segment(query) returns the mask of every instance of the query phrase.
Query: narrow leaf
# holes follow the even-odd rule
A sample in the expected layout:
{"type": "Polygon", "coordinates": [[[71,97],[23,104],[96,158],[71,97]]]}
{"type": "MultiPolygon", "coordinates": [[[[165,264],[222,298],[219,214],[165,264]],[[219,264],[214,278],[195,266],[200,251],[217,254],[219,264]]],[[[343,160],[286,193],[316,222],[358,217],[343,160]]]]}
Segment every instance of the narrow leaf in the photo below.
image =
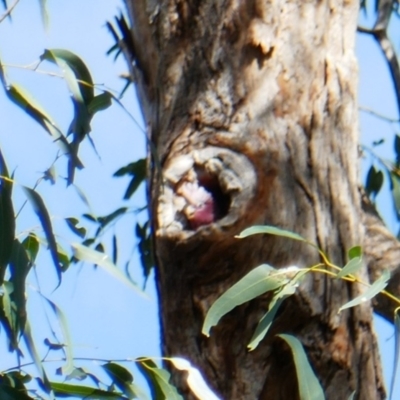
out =
{"type": "Polygon", "coordinates": [[[271,302],[270,302],[268,311],[262,318],[259,322],[255,331],[247,347],[252,351],[256,348],[262,339],[264,338],[273,322],[274,318],[282,303],[285,299],[295,293],[296,287],[290,282],[272,298],[271,302]]]}
{"type": "Polygon", "coordinates": [[[51,382],[51,387],[54,391],[57,397],[72,397],[80,399],[91,399],[102,400],[115,399],[119,400],[128,399],[128,398],[119,393],[112,392],[108,392],[103,390],[94,388],[87,386],[69,384],[65,383],[51,382]]]}
{"type": "Polygon", "coordinates": [[[88,110],[89,114],[93,116],[96,112],[104,110],[111,106],[112,102],[112,95],[108,92],[106,91],[96,96],[92,99],[88,105],[88,110]]]}
{"type": "Polygon", "coordinates": [[[117,236],[114,234],[112,238],[112,261],[115,265],[117,263],[118,257],[118,247],[117,236]]]}
{"type": "Polygon", "coordinates": [[[178,393],[176,388],[171,384],[169,383],[170,379],[170,373],[164,369],[158,368],[156,364],[151,360],[147,358],[138,358],[137,360],[139,369],[142,373],[146,379],[150,387],[152,398],[158,400],[183,400],[183,397],[178,393]]]}
{"type": "Polygon", "coordinates": [[[394,324],[395,334],[394,336],[395,340],[394,357],[394,361],[391,381],[390,388],[390,394],[389,399],[393,399],[394,387],[398,368],[398,364],[400,353],[400,322],[399,309],[396,309],[394,315],[394,324]]]}
{"type": "Polygon", "coordinates": [[[251,271],[239,281],[218,298],[208,311],[203,326],[202,333],[208,337],[211,327],[215,326],[222,317],[236,307],[265,293],[276,289],[285,284],[288,280],[285,275],[274,268],[266,264],[263,264],[251,271]]]}
{"type": "Polygon", "coordinates": [[[285,237],[304,242],[309,243],[303,237],[295,233],[272,226],[254,226],[246,229],[236,236],[238,238],[244,238],[256,234],[268,234],[278,236],[285,237]]]}
{"type": "Polygon", "coordinates": [[[358,296],[341,307],[338,312],[340,312],[345,309],[356,306],[364,302],[369,300],[381,292],[387,285],[390,278],[390,273],[386,270],[382,273],[381,277],[376,280],[366,291],[366,292],[358,296]]]}
{"type": "Polygon", "coordinates": [[[400,217],[400,179],[396,174],[392,173],[390,174],[391,178],[391,188],[393,200],[394,205],[397,218],[399,219],[400,217]]]}
{"type": "Polygon", "coordinates": [[[25,293],[26,279],[32,265],[23,245],[15,238],[12,248],[12,253],[10,261],[10,265],[11,277],[10,281],[13,285],[13,291],[10,296],[15,306],[15,319],[16,325],[15,327],[16,333],[19,331],[23,332],[26,321],[26,297],[25,293]]]}
{"type": "Polygon", "coordinates": [[[337,275],[338,279],[339,278],[356,273],[363,265],[363,261],[361,257],[355,257],[350,260],[337,275]]]}
{"type": "Polygon", "coordinates": [[[24,340],[29,353],[35,365],[39,372],[41,381],[43,385],[43,387],[50,396],[52,400],[54,399],[54,397],[51,386],[39,356],[36,349],[35,343],[33,339],[29,323],[27,320],[23,336],[24,340]]]}
{"type": "MultiPolygon", "coordinates": [[[[70,145],[65,137],[52,119],[30,94],[21,87],[11,83],[8,87],[4,86],[7,97],[38,123],[54,138],[54,141],[58,143],[63,152],[69,156],[79,168],[82,168],[83,166],[79,159],[74,154],[70,145]]],[[[3,85],[5,85],[4,77],[2,78],[3,85]]]]}
{"type": "Polygon", "coordinates": [[[125,200],[130,198],[136,191],[140,185],[145,180],[146,176],[146,159],[140,159],[126,166],[121,168],[114,173],[114,177],[120,177],[126,175],[130,175],[133,177],[126,190],[124,197],[125,200]]]}
{"type": "Polygon", "coordinates": [[[39,251],[39,241],[36,235],[32,232],[31,231],[27,237],[26,237],[22,243],[30,262],[33,265],[35,262],[37,255],[39,251]]]}
{"type": "Polygon", "coordinates": [[[58,256],[57,245],[53,231],[50,217],[46,207],[40,195],[35,191],[27,187],[23,187],[26,194],[32,205],[35,212],[38,216],[45,234],[48,244],[49,248],[56,271],[58,278],[58,287],[61,283],[61,265],[58,256]]]}
{"type": "Polygon", "coordinates": [[[74,362],[73,357],[73,345],[69,331],[67,319],[62,311],[56,304],[46,297],[47,296],[41,295],[47,302],[55,314],[60,325],[64,341],[63,345],[63,349],[65,353],[66,362],[64,366],[62,366],[61,370],[63,375],[69,375],[73,371],[74,367],[73,362],[74,362]]]}
{"type": "Polygon", "coordinates": [[[0,286],[3,282],[3,281],[7,265],[11,257],[12,247],[15,235],[15,218],[12,200],[12,183],[9,179],[9,175],[7,167],[1,151],[0,152],[0,286]]]}
{"type": "Polygon", "coordinates": [[[120,270],[116,265],[112,263],[110,259],[107,255],[103,253],[89,248],[77,243],[73,243],[72,247],[74,255],[77,259],[82,261],[97,265],[102,268],[111,275],[125,284],[129,287],[144,295],[143,291],[120,270]]]}
{"type": "Polygon", "coordinates": [[[136,385],[133,382],[133,377],[131,373],[125,368],[120,365],[113,362],[109,362],[109,363],[102,365],[102,367],[110,377],[115,385],[130,399],[135,399],[148,400],[148,396],[136,385]]]}
{"type": "Polygon", "coordinates": [[[395,136],[394,143],[394,148],[396,155],[396,161],[398,167],[400,164],[400,137],[397,133],[395,136]]]}
{"type": "Polygon", "coordinates": [[[292,352],[296,369],[300,400],[324,400],[325,396],[322,388],[309,362],[301,342],[294,336],[286,334],[276,335],[284,340],[289,346],[292,352]]]}
{"type": "Polygon", "coordinates": [[[49,21],[47,9],[47,0],[39,0],[41,16],[44,27],[47,29],[49,25],[49,21]]]}
{"type": "Polygon", "coordinates": [[[82,227],[78,227],[79,223],[79,220],[76,218],[71,218],[73,217],[69,218],[65,218],[65,220],[68,226],[71,230],[71,231],[77,235],[82,238],[84,238],[86,234],[86,229],[82,227]]]}
{"type": "Polygon", "coordinates": [[[42,60],[46,60],[57,64],[64,73],[66,81],[71,92],[76,99],[83,102],[88,105],[94,97],[93,81],[88,68],[81,58],[69,50],[61,49],[46,49],[41,58],[42,60]]]}
{"type": "Polygon", "coordinates": [[[348,396],[348,400],[354,400],[354,399],[356,392],[357,391],[353,391],[349,397],[348,396]]]}
{"type": "Polygon", "coordinates": [[[384,178],[382,171],[378,170],[372,165],[369,170],[367,175],[366,186],[366,191],[369,197],[370,196],[376,196],[380,190],[382,186],[384,178]]]}
{"type": "Polygon", "coordinates": [[[182,358],[178,357],[167,358],[174,366],[176,368],[187,373],[187,383],[191,391],[196,397],[199,400],[221,400],[209,387],[198,369],[192,366],[190,362],[182,358]]]}
{"type": "Polygon", "coordinates": [[[5,385],[1,383],[0,384],[0,396],[1,400],[34,400],[33,398],[27,395],[26,391],[22,391],[11,386],[5,385]]]}

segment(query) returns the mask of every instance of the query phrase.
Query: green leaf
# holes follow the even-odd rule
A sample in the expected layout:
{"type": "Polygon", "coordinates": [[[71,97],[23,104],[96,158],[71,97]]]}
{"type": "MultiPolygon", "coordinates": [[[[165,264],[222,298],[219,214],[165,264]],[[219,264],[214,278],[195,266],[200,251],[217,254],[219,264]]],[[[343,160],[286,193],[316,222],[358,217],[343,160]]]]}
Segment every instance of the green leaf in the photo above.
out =
{"type": "Polygon", "coordinates": [[[82,261],[97,265],[129,287],[144,295],[143,291],[119,269],[116,265],[112,263],[108,256],[105,254],[81,245],[82,244],[74,243],[72,247],[74,255],[77,259],[82,261]]]}
{"type": "Polygon", "coordinates": [[[73,345],[69,331],[67,319],[61,309],[53,302],[41,293],[42,298],[47,302],[53,311],[56,316],[61,328],[62,335],[65,343],[61,345],[64,351],[65,355],[66,361],[65,365],[61,367],[61,374],[67,375],[71,373],[74,369],[73,361],[74,363],[73,354],[73,345]]]}
{"type": "Polygon", "coordinates": [[[58,397],[73,397],[81,399],[93,399],[100,400],[117,399],[119,400],[128,399],[128,398],[119,393],[112,392],[108,392],[103,390],[85,386],[54,382],[51,382],[51,387],[57,396],[58,397]]]}
{"type": "Polygon", "coordinates": [[[86,229],[82,227],[78,227],[79,223],[80,223],[78,219],[76,218],[71,218],[65,218],[65,220],[68,226],[71,230],[71,231],[77,235],[82,238],[84,238],[86,234],[86,229]]]}
{"type": "Polygon", "coordinates": [[[149,227],[149,220],[142,226],[137,222],[136,229],[136,235],[139,240],[138,244],[138,248],[140,256],[140,260],[143,271],[143,274],[146,282],[154,265],[153,249],[152,240],[153,240],[151,234],[149,227]]]}
{"type": "Polygon", "coordinates": [[[47,29],[49,25],[49,19],[47,9],[47,0],[39,0],[41,16],[44,27],[47,29]]]}
{"type": "Polygon", "coordinates": [[[349,397],[348,396],[348,400],[354,400],[354,397],[356,393],[356,391],[353,391],[349,397]]]}
{"type": "Polygon", "coordinates": [[[117,218],[123,215],[128,211],[127,207],[121,207],[116,210],[108,215],[99,217],[97,217],[96,221],[100,224],[101,228],[102,229],[103,229],[109,224],[117,218]]]}
{"type": "Polygon", "coordinates": [[[42,363],[36,349],[35,343],[33,339],[28,319],[25,325],[25,329],[23,335],[24,340],[29,353],[37,369],[38,369],[42,385],[46,392],[49,394],[51,399],[54,400],[54,396],[52,392],[52,388],[51,387],[42,363]]]}
{"type": "Polygon", "coordinates": [[[61,266],[58,254],[57,244],[55,238],[52,227],[51,220],[49,214],[41,197],[36,191],[27,187],[23,187],[28,199],[31,203],[35,212],[38,216],[44,231],[48,244],[51,255],[56,271],[58,278],[58,287],[61,283],[61,266]]]}
{"type": "Polygon", "coordinates": [[[133,382],[133,377],[131,373],[125,368],[118,364],[112,362],[102,365],[102,367],[110,377],[115,385],[130,399],[134,399],[139,398],[139,399],[148,400],[148,396],[136,385],[133,382]]]}
{"type": "Polygon", "coordinates": [[[0,400],[16,400],[14,399],[22,400],[34,400],[28,396],[28,392],[25,384],[32,380],[31,376],[18,371],[11,371],[7,373],[0,374],[0,400]]]}
{"type": "Polygon", "coordinates": [[[77,101],[82,102],[88,105],[94,99],[94,87],[92,78],[88,68],[81,58],[69,50],[61,49],[46,49],[40,59],[54,63],[63,71],[66,82],[72,94],[77,101]]]}
{"type": "Polygon", "coordinates": [[[369,170],[367,176],[366,184],[365,188],[368,195],[369,196],[376,197],[382,186],[384,178],[383,173],[382,171],[378,170],[372,165],[369,170]]]}
{"type": "Polygon", "coordinates": [[[30,262],[33,265],[35,262],[39,249],[39,241],[36,235],[32,232],[31,231],[27,237],[26,237],[22,243],[30,262]]]}
{"type": "Polygon", "coordinates": [[[22,391],[11,386],[0,384],[0,396],[1,400],[17,400],[15,399],[22,400],[35,400],[27,394],[26,391],[22,391]]]}
{"type": "MultiPolygon", "coordinates": [[[[73,139],[71,145],[72,153],[77,157],[80,144],[82,141],[91,130],[90,123],[93,115],[89,111],[89,106],[94,98],[94,90],[92,78],[87,67],[80,57],[68,50],[60,49],[46,49],[40,59],[45,60],[55,63],[63,72],[66,83],[72,95],[71,99],[74,107],[74,117],[69,127],[68,134],[73,133],[73,139]]],[[[68,185],[73,182],[75,168],[80,166],[76,163],[74,159],[70,159],[68,167],[68,185]]]]}
{"type": "Polygon", "coordinates": [[[199,370],[191,365],[189,361],[179,357],[173,357],[168,359],[174,366],[174,367],[187,373],[187,379],[186,381],[191,391],[196,397],[199,400],[221,400],[208,386],[201,374],[199,370]]]}
{"type": "Polygon", "coordinates": [[[129,199],[136,191],[140,185],[145,180],[147,167],[146,166],[146,159],[140,159],[135,162],[131,163],[126,166],[121,168],[115,172],[113,176],[120,177],[126,175],[130,175],[133,177],[128,186],[124,195],[125,200],[129,199]]]}
{"type": "Polygon", "coordinates": [[[137,360],[139,369],[142,373],[146,379],[150,387],[152,398],[156,400],[183,400],[183,397],[178,393],[176,388],[171,384],[169,383],[170,377],[170,373],[164,369],[158,368],[156,364],[151,360],[147,358],[138,358],[137,360]]]}
{"type": "Polygon", "coordinates": [[[15,235],[15,218],[12,200],[12,182],[8,180],[9,176],[7,166],[0,150],[0,223],[0,286],[3,282],[6,268],[11,256],[13,242],[15,235]]]}
{"type": "Polygon", "coordinates": [[[261,295],[269,291],[273,291],[287,283],[289,281],[284,274],[278,270],[266,264],[263,264],[254,269],[247,274],[239,281],[220,296],[208,311],[203,325],[202,332],[204,335],[209,336],[210,329],[217,324],[222,317],[236,307],[261,295]]]}
{"type": "Polygon", "coordinates": [[[268,311],[262,318],[259,323],[247,347],[251,352],[255,349],[267,333],[274,319],[277,312],[281,305],[284,300],[296,292],[296,285],[290,282],[284,286],[282,290],[275,294],[270,303],[268,311]]]}
{"type": "Polygon", "coordinates": [[[355,246],[348,250],[348,256],[350,260],[357,257],[362,257],[362,247],[360,246],[355,246]]]}
{"type": "Polygon", "coordinates": [[[325,396],[322,388],[309,362],[301,342],[294,336],[286,334],[276,335],[284,340],[289,346],[292,352],[296,369],[300,400],[324,400],[325,396]]]}
{"type": "Polygon", "coordinates": [[[393,200],[394,205],[396,214],[398,219],[400,218],[400,177],[393,173],[390,174],[391,180],[391,188],[393,200]]]}
{"type": "Polygon", "coordinates": [[[23,245],[15,238],[12,248],[12,253],[10,261],[10,268],[11,276],[10,281],[13,286],[13,291],[10,296],[12,301],[15,306],[15,320],[16,321],[15,332],[16,336],[19,331],[23,332],[26,322],[26,297],[25,292],[26,278],[32,265],[23,245]]]}
{"type": "Polygon", "coordinates": [[[340,312],[345,309],[356,306],[364,302],[369,300],[381,292],[387,285],[390,278],[390,272],[386,270],[382,272],[381,278],[379,278],[362,294],[345,304],[340,308],[338,312],[340,312]]]}
{"type": "Polygon", "coordinates": [[[353,274],[359,270],[363,265],[363,261],[361,257],[355,257],[350,260],[337,275],[338,278],[341,278],[345,276],[353,274]]]}
{"type": "Polygon", "coordinates": [[[96,96],[92,99],[88,105],[88,110],[89,114],[93,116],[93,115],[99,111],[105,110],[106,109],[110,107],[112,103],[112,95],[108,91],[104,91],[104,92],[96,96]]]}
{"type": "Polygon", "coordinates": [[[114,234],[112,238],[112,261],[115,265],[117,263],[118,257],[118,247],[117,236],[114,234]]]}
{"type": "Polygon", "coordinates": [[[14,84],[6,85],[4,74],[0,67],[0,77],[7,96],[11,101],[19,107],[27,114],[31,117],[45,129],[54,139],[58,144],[64,153],[66,153],[70,159],[78,168],[82,168],[83,165],[74,153],[70,145],[60,129],[51,118],[30,94],[26,90],[19,86],[14,84]]]}
{"type": "Polygon", "coordinates": [[[395,136],[394,143],[394,148],[396,155],[396,163],[398,167],[400,164],[400,137],[397,133],[395,136]]]}
{"type": "Polygon", "coordinates": [[[391,400],[393,398],[394,388],[398,368],[398,364],[400,353],[400,322],[399,309],[396,309],[394,315],[394,324],[395,332],[394,339],[395,337],[394,356],[394,361],[392,374],[390,388],[390,394],[389,399],[391,400]]]}
{"type": "Polygon", "coordinates": [[[253,226],[244,230],[238,235],[236,237],[241,239],[255,234],[268,234],[278,236],[285,237],[304,242],[309,243],[308,241],[301,236],[295,233],[272,226],[264,225],[266,226],[253,226]]]}

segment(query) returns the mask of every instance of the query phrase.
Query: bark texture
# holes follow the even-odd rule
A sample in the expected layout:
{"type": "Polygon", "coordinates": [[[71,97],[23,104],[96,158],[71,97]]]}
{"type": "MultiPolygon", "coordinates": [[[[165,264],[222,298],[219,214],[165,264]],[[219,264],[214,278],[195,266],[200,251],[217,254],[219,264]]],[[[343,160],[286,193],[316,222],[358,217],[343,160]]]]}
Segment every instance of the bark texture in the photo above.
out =
{"type": "MultiPolygon", "coordinates": [[[[290,351],[275,335],[279,333],[292,333],[301,340],[329,399],[346,399],[355,390],[357,399],[383,399],[385,395],[377,347],[372,325],[372,311],[369,303],[337,314],[340,306],[360,292],[361,288],[317,274],[309,275],[296,295],[286,300],[268,335],[254,352],[248,352],[246,346],[258,321],[268,307],[268,296],[239,307],[222,319],[209,338],[201,336],[201,327],[207,311],[216,299],[250,270],[265,261],[275,267],[310,266],[320,261],[316,251],[299,242],[273,237],[252,237],[240,241],[233,236],[255,223],[273,225],[297,232],[323,249],[334,263],[344,266],[348,248],[366,243],[363,221],[371,224],[370,232],[385,236],[374,229],[383,225],[373,213],[363,214],[358,183],[357,67],[354,55],[354,43],[359,0],[306,1],[302,0],[260,1],[126,0],[132,25],[133,47],[130,60],[148,130],[152,164],[150,193],[157,262],[157,282],[160,302],[163,351],[165,355],[185,357],[200,368],[212,388],[224,399],[298,399],[295,371],[290,351]]],[[[376,276],[378,270],[373,267],[375,255],[371,249],[368,260],[370,276],[376,276]]],[[[192,398],[180,376],[175,377],[185,398],[192,398]]],[[[368,280],[367,266],[360,274],[368,280]]]]}

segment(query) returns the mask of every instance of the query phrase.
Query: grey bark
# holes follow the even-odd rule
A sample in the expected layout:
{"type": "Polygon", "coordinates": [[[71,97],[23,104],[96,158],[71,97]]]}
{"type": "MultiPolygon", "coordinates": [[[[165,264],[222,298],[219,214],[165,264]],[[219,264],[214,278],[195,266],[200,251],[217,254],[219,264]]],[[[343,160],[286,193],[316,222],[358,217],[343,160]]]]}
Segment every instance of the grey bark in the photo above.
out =
{"type": "MultiPolygon", "coordinates": [[[[132,25],[133,45],[129,57],[149,135],[149,152],[151,156],[150,197],[157,267],[156,272],[160,307],[163,353],[168,356],[183,356],[200,368],[212,388],[224,399],[298,399],[295,373],[289,349],[274,336],[278,333],[292,333],[301,340],[329,399],[345,399],[356,389],[356,399],[385,399],[378,351],[372,325],[372,310],[369,304],[338,313],[338,307],[361,292],[361,287],[319,274],[311,274],[301,285],[297,294],[286,300],[268,335],[254,352],[248,352],[246,346],[258,321],[268,305],[268,296],[237,308],[223,319],[208,338],[201,335],[201,327],[208,309],[219,296],[254,267],[266,262],[276,267],[310,266],[320,261],[315,250],[299,242],[273,237],[253,237],[240,241],[233,237],[243,229],[256,224],[274,225],[297,232],[323,249],[333,262],[341,266],[347,262],[346,253],[350,247],[361,244],[367,252],[367,263],[360,275],[364,280],[377,277],[384,266],[380,252],[393,253],[391,269],[397,270],[395,258],[400,248],[365,201],[363,212],[358,184],[357,64],[353,53],[359,1],[265,1],[126,0],[132,25]],[[375,251],[376,239],[382,240],[382,247],[375,251]]],[[[379,298],[375,303],[383,315],[390,316],[390,306],[379,298]]],[[[191,398],[182,377],[176,374],[176,380],[185,398],[191,398]]]]}

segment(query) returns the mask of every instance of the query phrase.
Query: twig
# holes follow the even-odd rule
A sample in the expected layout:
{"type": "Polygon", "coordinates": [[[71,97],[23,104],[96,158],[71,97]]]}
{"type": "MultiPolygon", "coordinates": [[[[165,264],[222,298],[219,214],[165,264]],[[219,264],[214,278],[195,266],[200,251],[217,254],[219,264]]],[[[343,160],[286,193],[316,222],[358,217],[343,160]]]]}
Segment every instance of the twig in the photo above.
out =
{"type": "Polygon", "coordinates": [[[399,123],[400,121],[400,119],[392,118],[381,114],[373,110],[363,106],[359,106],[359,110],[366,113],[370,114],[376,117],[384,120],[389,123],[399,123]]]}
{"type": "Polygon", "coordinates": [[[398,112],[400,116],[400,66],[395,51],[394,47],[388,37],[387,30],[393,8],[394,0],[380,0],[378,10],[378,16],[373,29],[370,29],[362,27],[358,27],[358,32],[370,34],[376,39],[384,55],[389,66],[390,71],[393,83],[395,87],[395,95],[397,100],[398,112]]]}
{"type": "Polygon", "coordinates": [[[0,16],[0,23],[6,18],[10,15],[13,10],[19,2],[21,0],[15,0],[13,4],[6,10],[4,14],[0,16]]]}

